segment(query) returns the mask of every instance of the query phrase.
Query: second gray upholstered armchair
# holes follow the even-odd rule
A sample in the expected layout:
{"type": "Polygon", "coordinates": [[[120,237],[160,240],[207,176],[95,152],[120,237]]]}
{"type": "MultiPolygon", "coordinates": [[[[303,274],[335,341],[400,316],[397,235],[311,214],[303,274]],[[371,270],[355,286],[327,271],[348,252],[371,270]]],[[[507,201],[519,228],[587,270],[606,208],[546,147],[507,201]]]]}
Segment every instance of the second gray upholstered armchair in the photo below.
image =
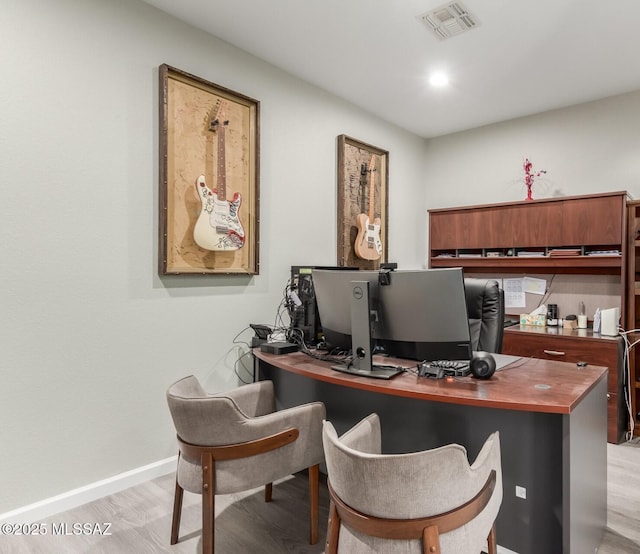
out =
{"type": "Polygon", "coordinates": [[[309,470],[310,512],[310,541],[312,545],[318,541],[319,490],[319,463],[324,460],[322,441],[322,422],[325,417],[324,405],[318,402],[276,411],[273,384],[269,381],[262,381],[217,394],[207,394],[195,376],[188,376],[173,384],[167,391],[167,400],[177,433],[179,450],[171,539],[171,545],[178,542],[183,489],[202,495],[203,540],[203,554],[214,553],[215,495],[243,491],[265,485],[265,501],[271,500],[273,481],[305,469],[309,470]]]}
{"type": "Polygon", "coordinates": [[[466,450],[462,446],[454,444],[414,453],[386,455],[381,454],[380,420],[376,414],[371,414],[339,438],[331,423],[325,421],[323,435],[331,503],[327,538],[326,553],[391,554],[427,553],[444,554],[479,554],[488,543],[488,553],[496,554],[494,523],[502,501],[502,478],[499,436],[497,432],[489,436],[473,464],[468,463],[466,450]]]}

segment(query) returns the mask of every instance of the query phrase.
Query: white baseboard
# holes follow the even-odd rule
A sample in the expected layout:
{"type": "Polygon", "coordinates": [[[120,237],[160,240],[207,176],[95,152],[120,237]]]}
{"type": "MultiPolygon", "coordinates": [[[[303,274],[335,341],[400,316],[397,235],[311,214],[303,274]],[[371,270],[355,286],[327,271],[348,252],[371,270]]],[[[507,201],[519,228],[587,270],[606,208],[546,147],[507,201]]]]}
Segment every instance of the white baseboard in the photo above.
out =
{"type": "Polygon", "coordinates": [[[177,462],[177,456],[173,456],[114,476],[43,500],[5,513],[0,514],[0,523],[31,523],[45,519],[51,516],[71,509],[86,503],[96,500],[125,489],[175,471],[177,462]]]}

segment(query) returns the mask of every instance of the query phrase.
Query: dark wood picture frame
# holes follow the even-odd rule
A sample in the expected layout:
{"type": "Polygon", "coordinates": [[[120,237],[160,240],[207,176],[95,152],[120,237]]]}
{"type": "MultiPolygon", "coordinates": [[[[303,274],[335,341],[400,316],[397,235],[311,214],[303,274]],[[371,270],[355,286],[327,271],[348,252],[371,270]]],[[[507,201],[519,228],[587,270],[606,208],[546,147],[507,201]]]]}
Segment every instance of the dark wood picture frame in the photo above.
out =
{"type": "Polygon", "coordinates": [[[380,264],[388,262],[388,180],[389,152],[345,135],[340,135],[336,138],[338,143],[337,208],[337,265],[358,267],[362,269],[378,269],[380,264]],[[367,231],[368,224],[374,226],[367,231]]]}
{"type": "Polygon", "coordinates": [[[164,64],[159,67],[160,88],[159,171],[160,178],[159,219],[159,273],[166,275],[207,275],[214,274],[253,275],[259,273],[259,113],[260,105],[258,101],[170,66],[164,64]]]}

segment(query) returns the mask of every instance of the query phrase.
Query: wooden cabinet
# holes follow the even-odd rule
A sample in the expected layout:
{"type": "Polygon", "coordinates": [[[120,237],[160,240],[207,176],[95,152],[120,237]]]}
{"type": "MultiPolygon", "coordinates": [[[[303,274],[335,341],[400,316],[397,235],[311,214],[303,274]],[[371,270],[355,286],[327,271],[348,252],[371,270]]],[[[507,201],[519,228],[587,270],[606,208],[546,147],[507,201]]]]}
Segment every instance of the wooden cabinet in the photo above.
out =
{"type": "Polygon", "coordinates": [[[540,200],[429,210],[429,253],[430,267],[465,267],[477,272],[483,271],[557,273],[582,273],[619,274],[623,279],[626,244],[626,192],[612,192],[596,195],[552,198],[540,200]],[[556,255],[559,249],[576,249],[580,255],[556,255]]]}
{"type": "Polygon", "coordinates": [[[595,334],[590,330],[564,329],[549,327],[514,326],[504,330],[503,353],[507,354],[575,363],[583,361],[593,365],[606,366],[608,370],[608,382],[607,391],[608,405],[607,440],[611,443],[618,443],[624,440],[627,429],[627,413],[624,394],[624,340],[619,337],[606,337],[595,334]]]}
{"type": "MultiPolygon", "coordinates": [[[[629,230],[628,237],[627,266],[628,272],[626,301],[626,330],[631,331],[640,329],[640,200],[628,201],[628,226],[629,230]]],[[[636,350],[640,345],[637,345],[629,351],[629,392],[631,407],[631,412],[635,423],[634,434],[640,437],[640,354],[636,350]]],[[[629,332],[628,338],[630,345],[640,340],[640,332],[629,332]]]]}
{"type": "MultiPolygon", "coordinates": [[[[625,297],[621,304],[622,319],[628,329],[640,329],[640,202],[627,201],[627,192],[621,191],[600,194],[429,210],[429,267],[464,267],[465,273],[602,274],[619,276],[621,288],[625,297]]],[[[505,331],[503,352],[513,354],[575,362],[581,361],[609,367],[609,442],[619,442],[626,431],[628,413],[625,401],[625,387],[624,340],[619,337],[610,338],[595,336],[591,333],[584,336],[562,330],[553,335],[554,329],[538,329],[527,327],[528,333],[523,329],[505,331]]],[[[640,355],[632,352],[630,388],[636,425],[636,434],[640,434],[640,355]]],[[[640,339],[639,331],[632,339],[640,339]]]]}

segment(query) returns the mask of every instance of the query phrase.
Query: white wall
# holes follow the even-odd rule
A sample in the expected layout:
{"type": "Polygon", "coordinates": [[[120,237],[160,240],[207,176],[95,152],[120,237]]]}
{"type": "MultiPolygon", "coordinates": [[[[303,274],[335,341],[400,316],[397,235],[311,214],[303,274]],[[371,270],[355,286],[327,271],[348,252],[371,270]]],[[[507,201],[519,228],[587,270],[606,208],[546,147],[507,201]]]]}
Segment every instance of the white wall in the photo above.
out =
{"type": "Polygon", "coordinates": [[[531,159],[535,170],[547,170],[546,174],[539,177],[533,186],[533,198],[539,198],[626,190],[635,198],[640,198],[640,164],[637,159],[640,148],[640,91],[518,119],[429,140],[424,162],[427,179],[427,203],[429,209],[462,205],[501,202],[526,199],[522,164],[525,158],[531,159]]]}
{"type": "MultiPolygon", "coordinates": [[[[427,209],[519,200],[526,198],[522,163],[527,157],[533,161],[535,171],[546,170],[534,183],[533,198],[601,193],[605,191],[627,191],[635,198],[640,198],[640,91],[522,118],[433,139],[428,142],[425,159],[427,209]]],[[[587,313],[591,318],[597,308],[620,307],[621,288],[620,277],[596,276],[538,275],[550,284],[550,293],[545,302],[558,304],[561,316],[577,313],[579,301],[585,302],[587,313]]],[[[541,296],[527,294],[525,309],[508,309],[511,314],[528,313],[542,301],[541,296]]]]}
{"type": "Polygon", "coordinates": [[[336,260],[336,137],[342,133],[390,151],[390,257],[405,267],[420,267],[424,264],[426,209],[421,181],[424,140],[389,125],[222,42],[134,0],[4,0],[0,20],[2,83],[0,90],[0,213],[2,270],[0,336],[0,513],[176,454],[174,436],[164,396],[168,384],[188,373],[197,374],[211,391],[235,386],[233,337],[251,322],[273,322],[290,269],[293,264],[334,264],[336,260]],[[261,275],[254,277],[159,277],[156,273],[158,181],[158,66],[164,62],[261,101],[261,275]]]}

